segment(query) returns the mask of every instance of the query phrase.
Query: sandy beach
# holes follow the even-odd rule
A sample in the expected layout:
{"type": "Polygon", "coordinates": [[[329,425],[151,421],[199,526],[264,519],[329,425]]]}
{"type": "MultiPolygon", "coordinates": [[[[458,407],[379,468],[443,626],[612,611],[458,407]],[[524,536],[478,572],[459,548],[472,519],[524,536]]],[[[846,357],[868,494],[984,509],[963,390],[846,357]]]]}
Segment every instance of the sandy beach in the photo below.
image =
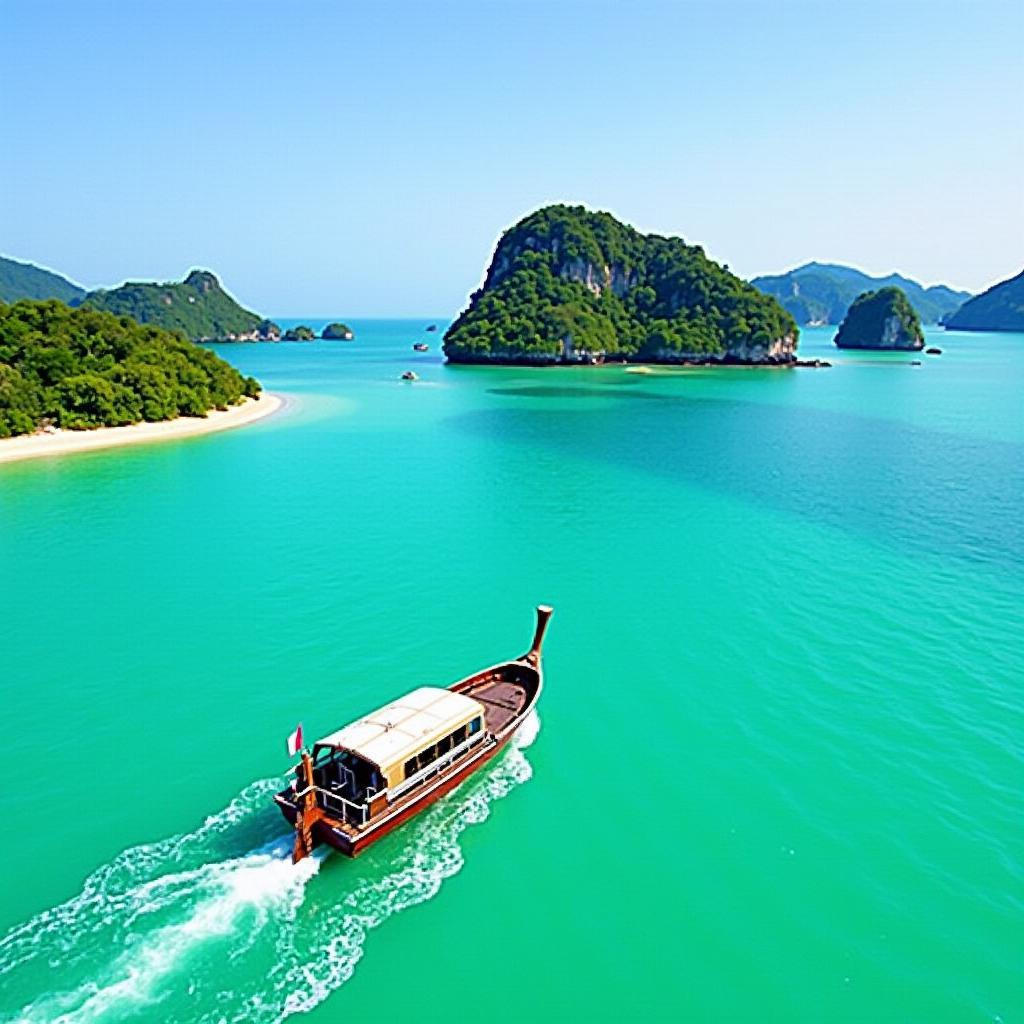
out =
{"type": "Polygon", "coordinates": [[[280,410],[285,404],[283,396],[264,392],[259,399],[247,399],[241,404],[222,411],[211,410],[205,418],[181,417],[173,420],[80,431],[74,430],[32,434],[0,439],[0,464],[34,458],[62,455],[124,445],[172,440],[240,427],[267,417],[280,410]]]}

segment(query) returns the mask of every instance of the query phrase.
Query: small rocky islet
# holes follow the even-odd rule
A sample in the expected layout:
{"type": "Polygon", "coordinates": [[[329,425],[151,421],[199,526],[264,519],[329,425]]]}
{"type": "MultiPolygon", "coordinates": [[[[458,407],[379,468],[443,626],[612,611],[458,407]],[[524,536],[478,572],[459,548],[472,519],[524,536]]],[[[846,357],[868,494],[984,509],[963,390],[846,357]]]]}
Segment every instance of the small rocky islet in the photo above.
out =
{"type": "Polygon", "coordinates": [[[899,287],[889,286],[859,295],[851,305],[834,339],[835,346],[841,349],[862,349],[886,351],[921,351],[924,347],[925,341],[920,319],[905,293],[899,287]]]}
{"type": "Polygon", "coordinates": [[[339,322],[334,322],[325,326],[321,333],[321,338],[325,340],[338,340],[349,341],[354,340],[354,331],[347,324],[339,322]]]}
{"type": "Polygon", "coordinates": [[[282,341],[312,341],[316,339],[317,335],[308,325],[300,325],[293,328],[287,329],[282,336],[282,341]]]}

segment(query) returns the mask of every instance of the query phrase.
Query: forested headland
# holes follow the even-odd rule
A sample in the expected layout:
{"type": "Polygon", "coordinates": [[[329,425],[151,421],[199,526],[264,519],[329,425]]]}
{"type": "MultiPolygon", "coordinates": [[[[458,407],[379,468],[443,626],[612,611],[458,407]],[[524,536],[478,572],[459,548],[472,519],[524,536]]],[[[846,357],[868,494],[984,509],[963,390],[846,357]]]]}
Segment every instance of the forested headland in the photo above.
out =
{"type": "Polygon", "coordinates": [[[57,300],[25,301],[0,305],[0,437],[29,433],[48,426],[66,429],[86,429],[172,419],[181,416],[203,416],[212,409],[222,409],[259,394],[262,387],[253,377],[245,377],[213,352],[193,344],[185,335],[103,311],[70,307],[57,300]]]}

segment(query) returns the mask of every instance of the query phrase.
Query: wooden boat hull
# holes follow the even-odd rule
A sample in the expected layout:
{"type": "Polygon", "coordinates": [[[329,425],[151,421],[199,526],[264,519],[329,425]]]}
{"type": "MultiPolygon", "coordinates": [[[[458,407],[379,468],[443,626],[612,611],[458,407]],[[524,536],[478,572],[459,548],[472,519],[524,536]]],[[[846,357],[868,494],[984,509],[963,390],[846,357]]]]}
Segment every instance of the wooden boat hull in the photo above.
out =
{"type": "MultiPolygon", "coordinates": [[[[495,665],[453,684],[448,689],[471,696],[484,706],[486,738],[484,742],[467,753],[411,794],[402,797],[359,827],[332,818],[326,811],[319,810],[309,831],[313,846],[327,845],[350,857],[356,856],[452,791],[500,754],[536,707],[543,685],[543,675],[540,653],[550,609],[543,607],[538,609],[538,620],[533,645],[527,654],[516,660],[495,665]]],[[[293,788],[288,788],[275,795],[275,801],[290,824],[296,827],[299,807],[293,788]]]]}
{"type": "MultiPolygon", "coordinates": [[[[353,858],[455,789],[499,754],[513,737],[511,733],[505,740],[481,751],[481,756],[447,776],[442,776],[435,787],[392,815],[383,818],[378,822],[369,824],[353,839],[328,817],[320,818],[313,826],[314,846],[327,845],[347,856],[353,858]]],[[[296,808],[279,794],[275,799],[288,821],[295,826],[296,808]]]]}

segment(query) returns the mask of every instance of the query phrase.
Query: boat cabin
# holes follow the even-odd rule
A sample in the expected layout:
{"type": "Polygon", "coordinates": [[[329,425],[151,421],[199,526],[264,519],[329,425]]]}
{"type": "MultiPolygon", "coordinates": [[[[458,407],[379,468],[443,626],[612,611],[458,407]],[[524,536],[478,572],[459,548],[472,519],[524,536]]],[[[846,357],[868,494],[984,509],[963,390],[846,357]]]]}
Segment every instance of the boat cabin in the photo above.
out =
{"type": "Polygon", "coordinates": [[[485,706],[471,697],[444,688],[422,687],[314,743],[312,755],[312,776],[318,805],[331,817],[355,826],[364,824],[394,801],[420,787],[485,739],[485,706]]]}

